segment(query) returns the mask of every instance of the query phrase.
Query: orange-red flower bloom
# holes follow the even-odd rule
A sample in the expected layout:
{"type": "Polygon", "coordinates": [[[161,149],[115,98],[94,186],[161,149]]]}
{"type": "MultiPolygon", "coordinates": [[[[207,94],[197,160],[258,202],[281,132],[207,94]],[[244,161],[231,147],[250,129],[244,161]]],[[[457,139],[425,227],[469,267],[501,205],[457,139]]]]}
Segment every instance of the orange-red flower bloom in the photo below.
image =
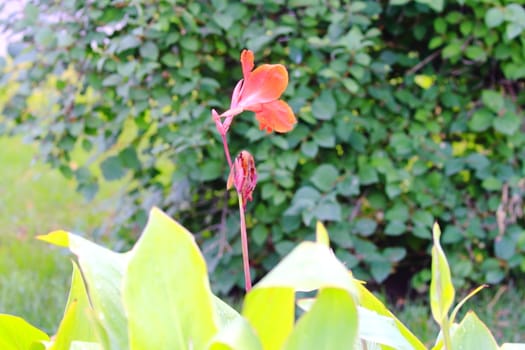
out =
{"type": "Polygon", "coordinates": [[[286,68],[280,64],[264,64],[253,70],[254,66],[254,56],[252,51],[248,50],[243,50],[241,54],[241,62],[243,75],[243,79],[239,81],[234,90],[232,97],[230,109],[220,116],[226,117],[224,124],[225,129],[227,130],[234,116],[246,110],[255,112],[255,116],[259,123],[260,129],[269,132],[275,131],[282,133],[291,131],[296,123],[295,115],[289,105],[285,102],[279,99],[286,88],[288,83],[288,74],[286,68]]]}
{"type": "Polygon", "coordinates": [[[257,175],[253,156],[247,151],[243,150],[238,155],[232,165],[227,184],[227,189],[230,189],[234,185],[238,193],[242,198],[242,203],[245,208],[247,203],[247,202],[252,200],[252,194],[257,182],[257,175]]]}

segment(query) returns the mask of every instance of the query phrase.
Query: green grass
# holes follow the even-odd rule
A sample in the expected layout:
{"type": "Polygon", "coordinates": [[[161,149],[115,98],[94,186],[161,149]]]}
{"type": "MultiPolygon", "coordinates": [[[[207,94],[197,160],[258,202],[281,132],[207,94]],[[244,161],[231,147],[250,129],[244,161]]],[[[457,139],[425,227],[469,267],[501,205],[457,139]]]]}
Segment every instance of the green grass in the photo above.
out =
{"type": "MultiPolygon", "coordinates": [[[[34,239],[36,235],[43,234],[59,229],[82,233],[90,231],[106,217],[109,210],[104,208],[102,199],[89,204],[76,192],[74,183],[65,179],[59,172],[32,160],[37,152],[36,146],[25,145],[18,139],[0,138],[0,312],[21,316],[33,324],[51,333],[56,329],[65,305],[71,269],[70,257],[65,250],[57,249],[34,239]]],[[[102,191],[102,198],[109,198],[113,189],[106,184],[102,191]]]]}

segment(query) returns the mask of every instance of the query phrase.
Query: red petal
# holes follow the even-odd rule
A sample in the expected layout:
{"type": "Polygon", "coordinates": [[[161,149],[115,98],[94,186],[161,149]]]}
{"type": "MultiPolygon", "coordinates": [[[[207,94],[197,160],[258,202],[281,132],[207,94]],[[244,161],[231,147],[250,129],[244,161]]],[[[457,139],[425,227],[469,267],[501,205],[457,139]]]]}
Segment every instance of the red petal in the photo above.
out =
{"type": "Polygon", "coordinates": [[[295,116],[290,106],[285,102],[281,100],[277,100],[272,102],[257,106],[255,116],[259,123],[261,130],[265,130],[269,133],[273,131],[284,133],[291,131],[294,127],[297,121],[295,116]]]}
{"type": "Polygon", "coordinates": [[[240,58],[244,79],[246,79],[250,74],[254,67],[254,55],[252,51],[250,50],[243,50],[241,54],[241,58],[240,58]]]}
{"type": "Polygon", "coordinates": [[[277,64],[273,65],[265,64],[258,67],[252,72],[250,74],[248,78],[245,78],[240,99],[238,105],[248,109],[251,105],[267,103],[277,100],[286,89],[288,82],[288,74],[286,69],[283,65],[277,64]]]}

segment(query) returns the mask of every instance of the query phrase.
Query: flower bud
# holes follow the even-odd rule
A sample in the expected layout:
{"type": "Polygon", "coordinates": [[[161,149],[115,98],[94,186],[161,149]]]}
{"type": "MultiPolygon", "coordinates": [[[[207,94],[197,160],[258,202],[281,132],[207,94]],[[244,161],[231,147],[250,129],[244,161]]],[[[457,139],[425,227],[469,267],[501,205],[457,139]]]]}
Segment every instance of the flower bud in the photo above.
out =
{"type": "Polygon", "coordinates": [[[227,189],[230,189],[234,185],[238,194],[241,196],[243,205],[245,207],[247,202],[252,200],[252,193],[256,186],[257,176],[254,159],[252,155],[247,151],[243,150],[238,155],[233,162],[227,184],[227,189]]]}

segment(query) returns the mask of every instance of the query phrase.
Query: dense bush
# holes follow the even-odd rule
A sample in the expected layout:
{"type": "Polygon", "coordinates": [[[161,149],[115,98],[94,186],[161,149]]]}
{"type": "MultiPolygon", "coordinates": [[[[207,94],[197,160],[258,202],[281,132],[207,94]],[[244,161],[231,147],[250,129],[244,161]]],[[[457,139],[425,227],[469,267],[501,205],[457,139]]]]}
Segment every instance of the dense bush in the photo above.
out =
{"type": "MultiPolygon", "coordinates": [[[[236,203],[225,191],[226,169],[219,138],[210,115],[210,108],[227,106],[235,82],[241,77],[238,55],[246,47],[256,52],[257,62],[285,63],[291,75],[286,96],[300,121],[292,133],[266,138],[249,116],[238,118],[229,140],[233,154],[246,147],[255,157],[260,178],[248,216],[252,264],[259,276],[291,250],[295,241],[307,238],[316,219],[327,221],[338,256],[359,277],[381,282],[394,272],[408,272],[415,287],[423,290],[430,277],[427,259],[434,219],[444,226],[443,241],[449,248],[453,275],[459,285],[472,278],[480,282],[498,283],[509,272],[525,271],[525,235],[522,221],[525,136],[522,132],[525,66],[525,9],[512,1],[351,1],[294,0],[273,2],[252,0],[242,2],[144,1],[125,2],[64,0],[59,1],[28,1],[22,16],[8,19],[3,25],[20,34],[20,40],[9,45],[8,51],[13,60],[2,77],[6,98],[0,130],[20,133],[41,143],[42,154],[47,161],[78,182],[78,188],[88,199],[96,195],[99,179],[88,163],[75,166],[70,159],[77,147],[92,152],[106,181],[128,176],[132,181],[115,220],[142,227],[148,210],[154,203],[179,219],[201,239],[217,291],[226,292],[242,284],[238,223],[225,219],[236,203]],[[32,97],[46,90],[46,109],[28,108],[32,97]]],[[[134,239],[130,226],[119,233],[122,238],[134,239]]]]}

